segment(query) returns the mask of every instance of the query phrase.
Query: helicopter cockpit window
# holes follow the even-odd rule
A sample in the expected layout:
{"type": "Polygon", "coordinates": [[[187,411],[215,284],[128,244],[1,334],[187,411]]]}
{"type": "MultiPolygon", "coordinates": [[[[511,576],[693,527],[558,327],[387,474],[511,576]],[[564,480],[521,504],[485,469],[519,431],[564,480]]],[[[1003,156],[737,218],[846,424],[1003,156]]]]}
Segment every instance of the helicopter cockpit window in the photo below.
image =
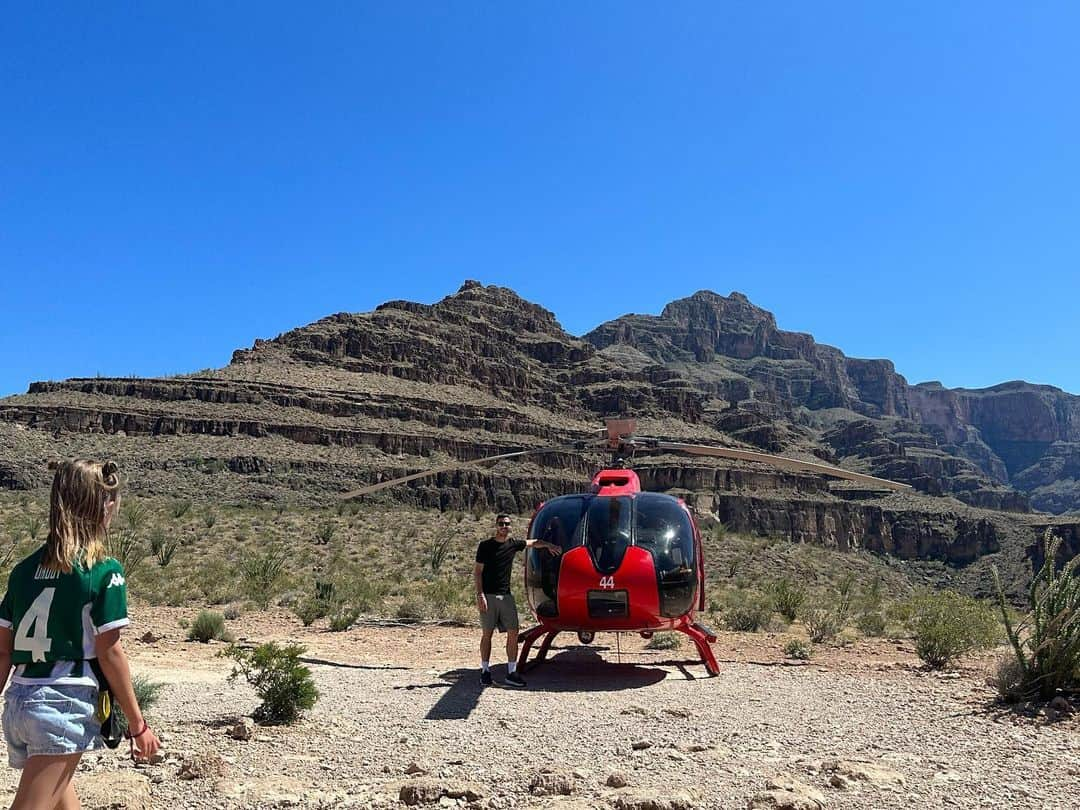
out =
{"type": "Polygon", "coordinates": [[[585,543],[589,550],[597,571],[601,573],[610,573],[616,570],[621,562],[631,539],[632,515],[632,497],[598,497],[593,499],[588,508],[585,532],[585,543]]]}
{"type": "Polygon", "coordinates": [[[635,544],[647,550],[653,555],[657,573],[661,612],[665,617],[674,617],[686,612],[693,602],[697,584],[693,528],[688,514],[679,503],[670,497],[654,493],[642,493],[635,500],[634,528],[635,544]]]}
{"type": "MultiPolygon", "coordinates": [[[[565,496],[548,501],[536,514],[531,525],[530,538],[544,540],[560,546],[565,551],[581,544],[578,527],[585,510],[586,497],[582,496],[565,496]]],[[[557,595],[560,558],[552,555],[546,551],[530,550],[526,556],[526,582],[530,602],[540,616],[557,616],[557,595]]]]}

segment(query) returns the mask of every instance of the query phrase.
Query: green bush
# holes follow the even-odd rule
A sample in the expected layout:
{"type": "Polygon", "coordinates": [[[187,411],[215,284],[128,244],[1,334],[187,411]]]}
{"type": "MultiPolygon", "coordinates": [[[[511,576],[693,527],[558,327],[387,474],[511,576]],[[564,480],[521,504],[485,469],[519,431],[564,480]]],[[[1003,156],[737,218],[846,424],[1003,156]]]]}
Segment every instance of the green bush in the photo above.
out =
{"type": "Polygon", "coordinates": [[[206,602],[213,605],[222,604],[232,601],[240,595],[240,590],[235,571],[232,566],[220,557],[212,557],[201,562],[194,580],[194,585],[202,595],[206,602]]]}
{"type": "Polygon", "coordinates": [[[350,607],[342,606],[330,617],[329,630],[336,632],[342,632],[350,629],[359,617],[360,613],[356,608],[350,607]]]}
{"type": "Polygon", "coordinates": [[[800,616],[812,643],[822,643],[834,639],[843,627],[846,617],[844,608],[841,604],[826,601],[804,606],[800,616]]]}
{"type": "Polygon", "coordinates": [[[1002,656],[996,661],[986,682],[995,689],[1001,701],[1010,704],[1020,702],[1030,696],[1029,691],[1025,686],[1025,674],[1014,654],[1010,653],[1002,656]]]}
{"type": "Polygon", "coordinates": [[[106,553],[120,563],[127,578],[131,578],[141,565],[147,555],[148,549],[132,528],[118,531],[109,531],[106,536],[106,553]]]}
{"type": "Polygon", "coordinates": [[[416,621],[421,620],[427,617],[427,606],[425,602],[421,597],[414,595],[409,595],[399,605],[396,612],[397,618],[409,621],[416,621]]]}
{"type": "Polygon", "coordinates": [[[324,618],[329,614],[330,608],[329,602],[315,597],[307,597],[299,602],[294,609],[294,613],[306,628],[318,620],[324,618]]]}
{"type": "Polygon", "coordinates": [[[1080,578],[1077,574],[1080,556],[1072,557],[1058,572],[1056,563],[1061,541],[1048,527],[1043,538],[1044,563],[1033,578],[1029,590],[1030,612],[1017,623],[1011,616],[997,570],[993,570],[999,606],[1008,638],[1020,676],[1014,692],[1020,696],[1050,700],[1061,690],[1075,689],[1080,683],[1080,578]]]}
{"type": "Polygon", "coordinates": [[[772,601],[760,592],[748,590],[738,590],[726,593],[720,614],[723,623],[730,630],[740,632],[757,632],[768,624],[772,614],[772,601]]]}
{"type": "Polygon", "coordinates": [[[248,683],[253,686],[262,702],[253,714],[255,721],[264,724],[288,724],[298,719],[302,712],[312,708],[319,696],[309,669],[300,662],[300,657],[307,649],[295,644],[281,646],[269,641],[253,649],[247,649],[232,645],[222,653],[236,662],[229,679],[234,679],[243,675],[248,683]]]}
{"type": "Polygon", "coordinates": [[[646,645],[646,649],[655,650],[663,650],[676,649],[681,646],[681,639],[679,633],[671,632],[664,632],[653,635],[646,645]]]}
{"type": "Polygon", "coordinates": [[[429,561],[430,569],[433,574],[438,574],[442,567],[448,555],[451,545],[451,538],[448,536],[440,536],[435,539],[430,546],[429,555],[429,561]]]}
{"type": "Polygon", "coordinates": [[[963,654],[992,646],[1000,637],[1000,631],[991,609],[986,605],[970,597],[950,591],[922,592],[911,599],[912,611],[908,626],[913,635],[918,656],[931,668],[940,669],[950,664],[963,654]]]}
{"type": "Polygon", "coordinates": [[[806,597],[806,590],[801,584],[795,583],[785,577],[774,581],[770,586],[768,590],[773,602],[773,608],[790,623],[795,621],[806,597]]]}
{"type": "Polygon", "coordinates": [[[241,562],[239,568],[241,580],[245,591],[251,600],[265,610],[279,591],[285,579],[285,566],[287,555],[283,549],[269,549],[261,553],[250,556],[241,562]]]}
{"type": "Polygon", "coordinates": [[[784,653],[787,658],[802,660],[807,660],[811,657],[812,651],[812,646],[798,639],[793,639],[786,644],[784,648],[784,653]]]}
{"type": "Polygon", "coordinates": [[[35,512],[26,516],[25,521],[25,529],[27,534],[31,541],[36,542],[45,524],[41,516],[35,512]]]}
{"type": "Polygon", "coordinates": [[[223,615],[215,611],[202,610],[191,624],[187,636],[188,640],[206,643],[213,639],[229,640],[225,627],[225,620],[223,615]]]}
{"type": "Polygon", "coordinates": [[[176,500],[172,505],[170,510],[172,515],[175,519],[180,519],[184,517],[192,507],[192,500],[176,500]]]}
{"type": "MultiPolygon", "coordinates": [[[[147,676],[140,674],[134,674],[131,679],[133,690],[140,709],[145,718],[159,701],[161,692],[164,688],[164,683],[153,681],[147,676]]],[[[122,733],[129,728],[129,722],[118,701],[114,701],[112,705],[116,719],[118,730],[122,733]]]]}
{"type": "Polygon", "coordinates": [[[121,508],[121,515],[128,528],[131,532],[136,533],[140,530],[149,516],[149,509],[142,503],[135,500],[128,499],[123,501],[121,508]]]}
{"type": "Polygon", "coordinates": [[[166,537],[164,530],[157,526],[150,534],[150,551],[154,555],[158,562],[159,566],[164,567],[168,566],[180,545],[179,540],[173,537],[166,537]]]}
{"type": "Polygon", "coordinates": [[[861,633],[865,636],[870,637],[880,637],[885,634],[886,626],[886,620],[884,615],[879,612],[867,612],[859,615],[856,621],[856,625],[861,633]]]}

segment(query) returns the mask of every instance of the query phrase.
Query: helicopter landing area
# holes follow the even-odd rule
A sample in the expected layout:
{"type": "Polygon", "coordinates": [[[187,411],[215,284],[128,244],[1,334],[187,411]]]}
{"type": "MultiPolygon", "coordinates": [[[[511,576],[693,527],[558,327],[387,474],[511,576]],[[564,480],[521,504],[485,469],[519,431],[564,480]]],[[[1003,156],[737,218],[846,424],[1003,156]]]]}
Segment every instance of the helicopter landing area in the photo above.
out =
{"type": "MultiPolygon", "coordinates": [[[[507,808],[746,808],[772,784],[791,784],[828,808],[980,807],[1053,808],[1072,806],[1080,772],[1080,712],[1053,723],[997,708],[985,681],[986,659],[952,673],[925,673],[907,643],[872,639],[843,648],[817,649],[810,664],[790,665],[782,659],[783,634],[722,634],[715,647],[721,674],[708,678],[687,639],[678,649],[648,650],[642,638],[601,634],[587,647],[571,635],[558,637],[547,661],[526,671],[527,689],[480,686],[476,629],[427,626],[355,628],[342,633],[303,627],[287,612],[247,613],[229,625],[240,643],[297,640],[322,696],[314,709],[293,727],[258,727],[250,741],[234,740],[228,733],[237,715],[250,714],[258,702],[248,685],[227,680],[231,664],[216,655],[224,645],[188,642],[179,624],[197,611],[139,606],[125,642],[134,670],[166,684],[149,718],[163,738],[167,758],[159,765],[132,769],[116,751],[87,755],[75,781],[100,786],[133,778],[150,791],[151,802],[128,807],[192,808],[333,807],[401,807],[402,786],[440,806],[507,808]],[[182,779],[179,773],[200,754],[219,758],[204,778],[182,779]]],[[[500,636],[496,636],[492,668],[497,681],[506,676],[500,636]]],[[[15,786],[17,774],[9,769],[0,783],[0,799],[15,786]]]]}

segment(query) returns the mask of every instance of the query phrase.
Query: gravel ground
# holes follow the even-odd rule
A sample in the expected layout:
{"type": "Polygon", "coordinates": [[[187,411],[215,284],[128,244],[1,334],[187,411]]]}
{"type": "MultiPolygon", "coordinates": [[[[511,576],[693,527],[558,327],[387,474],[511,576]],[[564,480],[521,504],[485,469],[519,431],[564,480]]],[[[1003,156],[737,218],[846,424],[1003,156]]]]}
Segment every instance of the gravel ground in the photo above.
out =
{"type": "MultiPolygon", "coordinates": [[[[344,634],[302,629],[289,616],[268,614],[242,619],[237,629],[246,639],[293,638],[303,641],[322,699],[300,724],[289,728],[258,728],[247,742],[228,735],[235,717],[251,713],[257,702],[247,685],[227,682],[228,664],[213,655],[219,646],[184,642],[176,623],[183,611],[142,610],[142,625],[164,636],[150,643],[128,639],[134,668],[168,684],[151,718],[164,737],[167,755],[160,765],[134,769],[113,753],[87,756],[77,780],[81,787],[125,779],[148,787],[152,800],[131,799],[132,808],[396,807],[404,793],[433,799],[434,805],[503,808],[747,808],[779,776],[799,780],[811,803],[791,806],[842,808],[945,807],[1060,808],[1078,806],[1074,797],[1080,782],[1080,723],[1075,715],[1054,723],[994,708],[979,666],[943,675],[923,673],[904,645],[880,641],[824,652],[807,666],[780,666],[777,637],[724,635],[716,645],[722,674],[709,679],[686,650],[646,651],[640,641],[599,635],[596,645],[582,648],[572,636],[528,676],[528,689],[480,688],[474,666],[476,632],[459,628],[355,629],[344,634]],[[861,770],[850,762],[876,764],[878,770],[861,770]],[[186,768],[199,778],[180,778],[186,768]]],[[[773,801],[795,802],[797,793],[773,791],[773,801]]],[[[12,790],[16,773],[7,771],[0,788],[12,790]]]]}

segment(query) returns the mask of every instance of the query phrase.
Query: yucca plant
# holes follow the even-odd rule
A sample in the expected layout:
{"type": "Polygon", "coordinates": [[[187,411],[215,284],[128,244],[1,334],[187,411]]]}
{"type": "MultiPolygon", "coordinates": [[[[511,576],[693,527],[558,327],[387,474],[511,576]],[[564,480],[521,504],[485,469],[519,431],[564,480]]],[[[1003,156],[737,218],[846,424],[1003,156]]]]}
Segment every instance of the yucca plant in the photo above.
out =
{"type": "Polygon", "coordinates": [[[1016,694],[1029,698],[1052,699],[1059,690],[1074,687],[1080,679],[1080,579],[1077,575],[1080,556],[1074,557],[1057,570],[1056,559],[1062,541],[1048,527],[1043,536],[1044,562],[1032,580],[1029,590],[1030,611],[1019,621],[1015,623],[1007,605],[1003,588],[996,566],[993,571],[998,600],[1010,645],[1020,671],[1020,681],[1016,694]]]}

